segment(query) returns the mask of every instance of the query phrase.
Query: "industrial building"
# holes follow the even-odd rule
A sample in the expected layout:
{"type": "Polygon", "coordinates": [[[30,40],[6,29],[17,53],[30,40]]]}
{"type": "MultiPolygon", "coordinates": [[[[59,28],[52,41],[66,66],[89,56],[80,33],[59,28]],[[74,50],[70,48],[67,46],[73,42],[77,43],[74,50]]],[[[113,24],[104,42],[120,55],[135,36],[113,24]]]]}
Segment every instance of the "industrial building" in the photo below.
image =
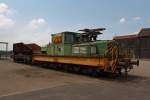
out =
{"type": "Polygon", "coordinates": [[[137,33],[139,34],[132,35],[118,36],[114,37],[114,40],[118,41],[122,51],[127,51],[131,54],[133,58],[149,59],[150,59],[150,28],[144,28],[140,30],[141,31],[137,33]]]}

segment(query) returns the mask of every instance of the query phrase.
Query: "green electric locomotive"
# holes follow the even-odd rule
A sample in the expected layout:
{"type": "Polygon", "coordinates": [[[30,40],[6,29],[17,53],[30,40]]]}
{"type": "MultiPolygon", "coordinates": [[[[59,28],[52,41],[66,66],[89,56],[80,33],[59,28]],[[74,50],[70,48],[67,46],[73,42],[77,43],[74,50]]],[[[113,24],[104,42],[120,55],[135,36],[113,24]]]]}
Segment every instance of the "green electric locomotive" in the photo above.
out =
{"type": "Polygon", "coordinates": [[[128,54],[124,52],[121,52],[121,51],[117,42],[113,40],[98,40],[97,37],[100,33],[101,35],[105,28],[100,28],[96,29],[84,29],[79,31],[81,32],[63,32],[55,34],[52,34],[52,42],[47,45],[41,49],[35,44],[26,44],[20,43],[14,44],[14,61],[22,61],[26,63],[39,63],[47,65],[57,66],[61,69],[65,69],[70,70],[77,72],[79,72],[82,70],[87,70],[92,73],[107,72],[114,73],[118,73],[120,74],[124,70],[126,74],[130,69],[132,69],[134,65],[139,65],[139,61],[137,60],[132,60],[128,54]],[[42,52],[40,54],[39,50],[40,51],[42,52]]]}

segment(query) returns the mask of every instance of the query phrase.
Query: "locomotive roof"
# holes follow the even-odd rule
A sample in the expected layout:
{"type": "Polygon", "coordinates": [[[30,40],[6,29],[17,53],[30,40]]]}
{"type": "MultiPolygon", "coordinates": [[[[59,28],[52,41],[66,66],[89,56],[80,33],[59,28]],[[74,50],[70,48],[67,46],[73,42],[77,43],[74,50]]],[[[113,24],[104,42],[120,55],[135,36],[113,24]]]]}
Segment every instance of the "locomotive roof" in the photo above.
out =
{"type": "Polygon", "coordinates": [[[55,33],[57,34],[51,34],[53,35],[62,34],[66,33],[64,34],[80,34],[80,33],[67,31],[63,31],[65,32],[55,33]]]}

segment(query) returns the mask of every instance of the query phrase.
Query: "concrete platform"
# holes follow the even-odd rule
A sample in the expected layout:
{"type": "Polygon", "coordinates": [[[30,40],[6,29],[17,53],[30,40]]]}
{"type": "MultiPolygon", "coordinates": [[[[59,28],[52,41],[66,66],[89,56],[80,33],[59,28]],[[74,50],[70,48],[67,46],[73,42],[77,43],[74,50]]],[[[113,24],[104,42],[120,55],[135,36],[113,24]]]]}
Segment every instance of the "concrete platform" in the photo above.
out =
{"type": "Polygon", "coordinates": [[[149,68],[150,62],[148,61],[140,61],[140,65],[138,68],[134,68],[129,74],[128,78],[126,79],[122,77],[118,78],[109,78],[103,77],[95,78],[87,76],[61,72],[49,69],[40,68],[36,66],[32,66],[21,64],[14,63],[11,61],[2,60],[1,62],[0,60],[0,100],[92,100],[101,100],[99,99],[106,100],[150,100],[150,66],[149,68]]]}

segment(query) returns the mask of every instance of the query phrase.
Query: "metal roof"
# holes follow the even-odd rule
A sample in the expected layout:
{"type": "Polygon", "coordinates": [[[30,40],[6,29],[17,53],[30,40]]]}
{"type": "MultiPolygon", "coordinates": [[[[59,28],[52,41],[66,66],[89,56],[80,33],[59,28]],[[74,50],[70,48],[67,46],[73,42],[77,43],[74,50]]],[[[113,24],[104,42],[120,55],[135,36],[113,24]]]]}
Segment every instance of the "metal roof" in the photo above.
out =
{"type": "Polygon", "coordinates": [[[0,43],[4,44],[8,44],[8,42],[0,42],[0,43]]]}
{"type": "Polygon", "coordinates": [[[150,28],[145,28],[141,29],[141,30],[138,34],[130,35],[118,36],[114,37],[114,40],[118,40],[127,39],[135,39],[139,37],[146,37],[150,36],[150,28]]]}
{"type": "Polygon", "coordinates": [[[150,36],[150,28],[143,28],[139,33],[139,37],[141,37],[150,36]]]}
{"type": "Polygon", "coordinates": [[[122,36],[118,36],[114,37],[114,40],[127,39],[135,39],[139,36],[137,35],[126,35],[122,36]]]}

